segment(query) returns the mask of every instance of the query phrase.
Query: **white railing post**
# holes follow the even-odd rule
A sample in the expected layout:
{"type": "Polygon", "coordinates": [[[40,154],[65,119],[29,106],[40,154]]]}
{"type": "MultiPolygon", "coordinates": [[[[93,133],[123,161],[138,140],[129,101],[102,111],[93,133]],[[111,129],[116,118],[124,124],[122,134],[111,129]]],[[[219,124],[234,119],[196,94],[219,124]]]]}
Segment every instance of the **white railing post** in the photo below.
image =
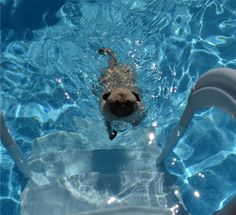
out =
{"type": "Polygon", "coordinates": [[[19,147],[14,141],[11,136],[5,124],[5,121],[2,113],[0,111],[0,138],[3,145],[7,150],[12,158],[15,162],[20,171],[22,172],[25,177],[30,178],[31,176],[31,171],[25,158],[22,152],[19,147]]]}

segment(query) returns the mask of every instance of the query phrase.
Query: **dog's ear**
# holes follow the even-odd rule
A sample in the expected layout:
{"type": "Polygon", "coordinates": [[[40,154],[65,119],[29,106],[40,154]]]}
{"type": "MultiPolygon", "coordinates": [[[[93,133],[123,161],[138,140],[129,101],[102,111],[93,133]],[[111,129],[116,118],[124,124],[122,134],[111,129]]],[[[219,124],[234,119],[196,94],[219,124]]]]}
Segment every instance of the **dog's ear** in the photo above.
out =
{"type": "Polygon", "coordinates": [[[140,102],[141,100],[139,94],[136,92],[132,91],[133,95],[135,96],[136,100],[140,102]]]}
{"type": "Polygon", "coordinates": [[[110,96],[111,92],[106,92],[108,93],[103,94],[103,100],[105,100],[105,102],[108,98],[110,96]]]}

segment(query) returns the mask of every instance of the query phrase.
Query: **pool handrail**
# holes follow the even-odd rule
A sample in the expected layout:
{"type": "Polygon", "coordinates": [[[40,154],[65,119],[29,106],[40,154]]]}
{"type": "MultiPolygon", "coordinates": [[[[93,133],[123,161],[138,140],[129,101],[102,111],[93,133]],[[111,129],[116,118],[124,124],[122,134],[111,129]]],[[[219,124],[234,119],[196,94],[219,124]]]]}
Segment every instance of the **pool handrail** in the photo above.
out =
{"type": "Polygon", "coordinates": [[[19,147],[15,142],[11,136],[6,126],[4,118],[2,113],[0,111],[0,138],[3,145],[7,150],[10,155],[15,162],[18,168],[26,178],[30,178],[31,176],[31,171],[29,166],[25,158],[23,153],[19,147]]]}
{"type": "Polygon", "coordinates": [[[234,196],[227,204],[226,203],[222,209],[221,207],[221,210],[217,212],[216,212],[212,215],[235,215],[236,207],[236,196],[234,196]]]}
{"type": "Polygon", "coordinates": [[[217,107],[222,109],[226,112],[230,114],[232,118],[236,120],[236,70],[228,68],[217,68],[208,71],[200,77],[196,84],[193,86],[192,90],[188,99],[187,105],[183,113],[177,126],[175,127],[161,153],[157,159],[157,164],[162,163],[167,157],[177,144],[179,140],[183,135],[190,123],[195,111],[202,108],[207,107],[217,107]]]}

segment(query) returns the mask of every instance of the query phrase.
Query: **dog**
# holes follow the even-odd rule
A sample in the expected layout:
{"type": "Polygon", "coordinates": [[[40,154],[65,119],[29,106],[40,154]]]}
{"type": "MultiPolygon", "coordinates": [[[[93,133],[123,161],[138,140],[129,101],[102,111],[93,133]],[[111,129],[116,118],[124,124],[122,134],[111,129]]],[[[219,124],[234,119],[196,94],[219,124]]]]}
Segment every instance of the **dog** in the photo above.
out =
{"type": "Polygon", "coordinates": [[[110,140],[114,139],[118,132],[112,128],[111,123],[113,121],[122,121],[130,123],[134,125],[138,125],[144,117],[144,104],[141,98],[139,89],[136,84],[134,72],[130,66],[125,64],[119,64],[114,53],[112,49],[108,48],[101,48],[97,51],[102,55],[109,55],[109,62],[108,60],[109,68],[102,74],[101,78],[102,92],[100,98],[100,110],[104,118],[107,130],[110,140]]]}

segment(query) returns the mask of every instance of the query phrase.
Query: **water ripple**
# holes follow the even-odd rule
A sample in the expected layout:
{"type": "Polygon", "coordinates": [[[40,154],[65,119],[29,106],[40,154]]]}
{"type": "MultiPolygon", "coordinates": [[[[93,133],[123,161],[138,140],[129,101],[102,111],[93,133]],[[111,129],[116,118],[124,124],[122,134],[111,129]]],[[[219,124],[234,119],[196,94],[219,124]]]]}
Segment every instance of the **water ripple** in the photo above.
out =
{"type": "MultiPolygon", "coordinates": [[[[34,138],[55,130],[76,131],[80,129],[79,125],[83,120],[87,121],[91,119],[102,120],[98,105],[99,86],[97,84],[101,71],[107,67],[107,60],[96,53],[101,46],[113,47],[120,62],[125,62],[130,64],[134,67],[147,109],[147,117],[141,126],[148,126],[154,121],[158,121],[157,134],[159,144],[164,145],[171,128],[177,121],[186,103],[186,99],[194,82],[207,70],[211,68],[228,66],[236,69],[236,55],[232,48],[236,46],[236,6],[234,0],[215,1],[211,0],[175,0],[147,1],[125,0],[108,2],[103,0],[93,1],[87,1],[67,0],[56,15],[60,17],[60,23],[31,31],[33,35],[31,40],[21,39],[8,42],[2,37],[1,77],[0,102],[1,109],[6,116],[7,122],[14,132],[14,136],[20,139],[34,138]],[[27,134],[27,129],[30,125],[32,134],[27,134]]],[[[185,199],[191,196],[189,206],[193,215],[197,209],[194,205],[197,199],[191,194],[195,192],[193,184],[185,184],[185,177],[189,172],[183,168],[194,168],[191,178],[193,182],[198,176],[196,164],[203,160],[203,165],[198,168],[206,172],[204,159],[212,159],[211,174],[215,174],[215,167],[227,163],[231,154],[227,155],[223,163],[213,162],[215,156],[222,151],[234,150],[235,136],[235,125],[232,120],[221,112],[215,112],[211,110],[195,117],[192,125],[176,150],[181,159],[175,169],[172,164],[172,156],[168,169],[180,177],[180,184],[183,184],[182,194],[185,199]]],[[[211,203],[202,203],[196,206],[202,207],[202,214],[210,214],[215,209],[211,203]]],[[[215,204],[219,204],[230,193],[225,191],[214,198],[215,204]]],[[[216,185],[220,185],[222,178],[217,171],[216,185]]],[[[11,196],[8,188],[5,197],[11,196]]],[[[7,159],[4,152],[4,166],[7,159]]],[[[5,36],[10,32],[1,31],[5,36]]],[[[230,159],[231,164],[235,163],[235,159],[230,159]]],[[[214,177],[209,176],[209,182],[214,177]]],[[[10,170],[7,175],[12,174],[10,170]]]]}

